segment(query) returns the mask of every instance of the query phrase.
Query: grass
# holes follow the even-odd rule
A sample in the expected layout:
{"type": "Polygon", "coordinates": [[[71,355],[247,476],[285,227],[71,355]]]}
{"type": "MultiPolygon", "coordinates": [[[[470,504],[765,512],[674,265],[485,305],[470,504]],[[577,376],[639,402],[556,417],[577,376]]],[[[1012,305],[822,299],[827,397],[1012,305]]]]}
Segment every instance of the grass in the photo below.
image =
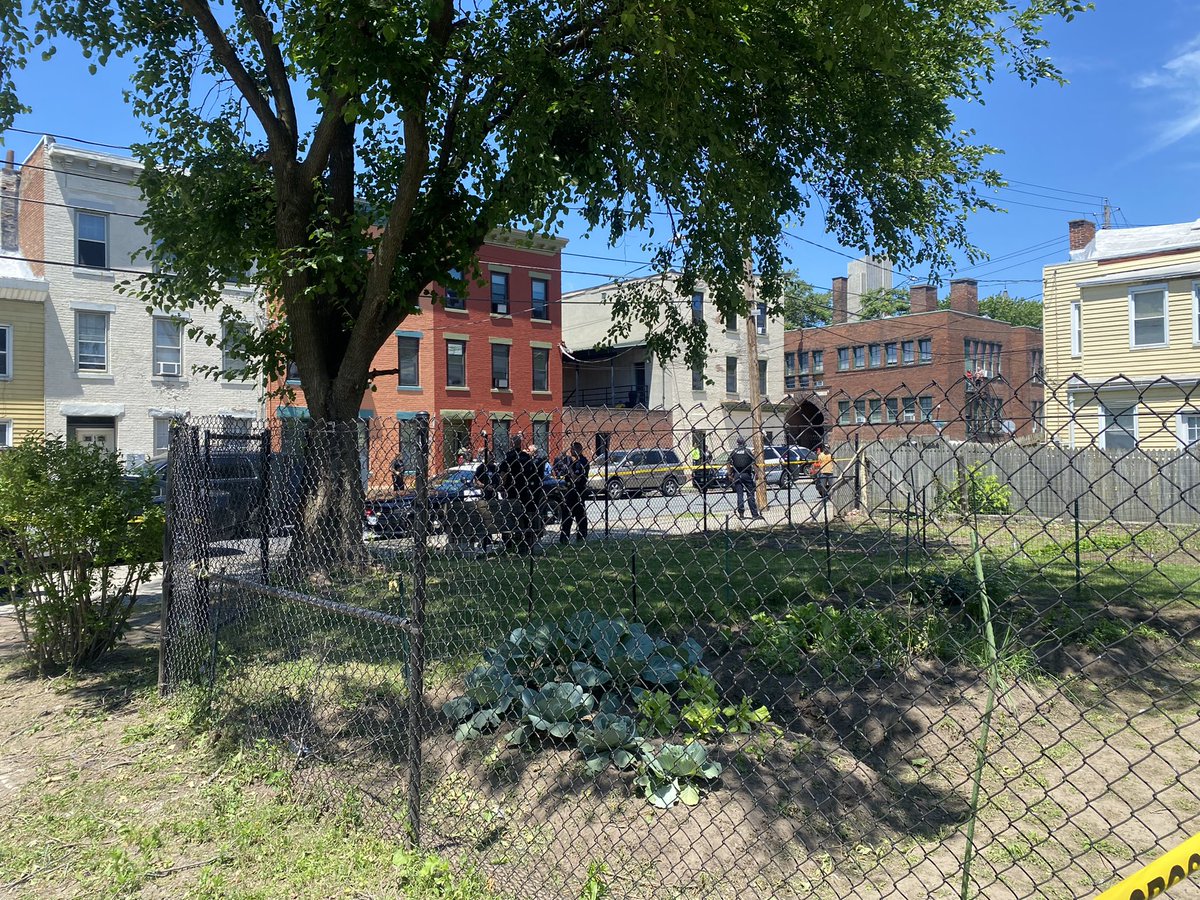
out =
{"type": "MultiPolygon", "coordinates": [[[[36,773],[0,816],[0,891],[19,899],[63,896],[120,897],[142,893],[180,897],[229,898],[316,898],[366,895],[451,900],[482,900],[492,896],[481,876],[455,874],[445,858],[410,852],[396,839],[368,828],[350,799],[323,809],[295,795],[290,787],[290,760],[266,745],[226,747],[187,703],[160,703],[145,685],[119,713],[55,717],[51,726],[23,743],[9,743],[7,760],[24,748],[37,763],[36,773]]],[[[63,683],[60,698],[69,700],[75,685],[63,683]]]]}

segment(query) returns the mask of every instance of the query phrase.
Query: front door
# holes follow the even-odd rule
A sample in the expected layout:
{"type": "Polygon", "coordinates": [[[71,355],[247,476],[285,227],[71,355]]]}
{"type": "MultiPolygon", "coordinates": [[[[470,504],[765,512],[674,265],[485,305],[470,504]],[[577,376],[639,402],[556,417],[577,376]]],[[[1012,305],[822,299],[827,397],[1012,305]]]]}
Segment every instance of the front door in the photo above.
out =
{"type": "Polygon", "coordinates": [[[76,442],[88,446],[94,446],[99,447],[109,452],[116,452],[115,428],[97,427],[78,427],[73,431],[76,442]]]}

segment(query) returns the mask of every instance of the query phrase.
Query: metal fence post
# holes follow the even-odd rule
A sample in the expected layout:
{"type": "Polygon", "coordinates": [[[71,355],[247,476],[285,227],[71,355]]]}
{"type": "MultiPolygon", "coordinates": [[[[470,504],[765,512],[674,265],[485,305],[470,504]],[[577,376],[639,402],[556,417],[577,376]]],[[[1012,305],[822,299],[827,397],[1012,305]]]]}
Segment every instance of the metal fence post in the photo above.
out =
{"type": "Polygon", "coordinates": [[[725,587],[725,602],[727,609],[731,604],[731,582],[730,559],[732,540],[729,530],[729,524],[730,518],[727,513],[724,523],[725,549],[723,563],[725,587]]]}
{"type": "Polygon", "coordinates": [[[1073,502],[1074,524],[1074,559],[1075,581],[1075,598],[1077,602],[1081,599],[1082,587],[1081,546],[1080,504],[1078,496],[1073,502]]]}
{"type": "Polygon", "coordinates": [[[260,438],[260,474],[259,497],[260,527],[259,541],[260,559],[260,570],[263,583],[267,581],[269,569],[270,539],[270,475],[271,449],[270,434],[268,430],[264,430],[260,438]]]}
{"type": "Polygon", "coordinates": [[[610,499],[609,476],[609,458],[610,454],[608,446],[606,442],[604,457],[604,531],[606,540],[609,536],[609,507],[610,499]]]}
{"type": "Polygon", "coordinates": [[[831,541],[829,523],[829,514],[828,510],[830,499],[828,493],[823,498],[822,502],[823,518],[823,528],[825,551],[825,565],[827,582],[832,592],[833,586],[831,572],[831,541]]]}
{"type": "Polygon", "coordinates": [[[173,529],[175,524],[173,469],[178,460],[177,446],[182,432],[178,423],[172,420],[169,425],[168,440],[168,463],[166,467],[164,486],[163,574],[161,599],[159,649],[158,692],[160,697],[165,697],[171,690],[171,674],[167,659],[170,648],[171,636],[174,630],[172,598],[172,561],[174,553],[173,529]]]}
{"type": "Polygon", "coordinates": [[[418,449],[415,479],[415,495],[416,515],[413,525],[413,589],[410,618],[408,732],[408,824],[410,840],[414,846],[420,846],[422,748],[421,733],[424,699],[424,633],[427,565],[429,433],[429,414],[421,411],[416,417],[418,449]]]}
{"type": "Polygon", "coordinates": [[[631,596],[632,614],[635,620],[637,617],[638,606],[637,559],[637,549],[635,543],[631,552],[631,596]]]}

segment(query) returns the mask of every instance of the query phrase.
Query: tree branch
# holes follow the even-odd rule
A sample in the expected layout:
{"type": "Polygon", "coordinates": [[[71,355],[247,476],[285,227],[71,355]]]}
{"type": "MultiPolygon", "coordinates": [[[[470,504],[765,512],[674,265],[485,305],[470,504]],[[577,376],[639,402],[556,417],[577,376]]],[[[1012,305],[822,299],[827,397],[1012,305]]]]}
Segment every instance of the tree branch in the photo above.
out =
{"type": "Polygon", "coordinates": [[[214,58],[224,68],[252,109],[270,140],[285,146],[288,141],[287,132],[256,83],[244,66],[212,12],[207,0],[180,0],[184,11],[195,19],[202,33],[210,44],[214,58]]]}
{"type": "Polygon", "coordinates": [[[325,108],[322,117],[315,130],[309,152],[302,164],[302,176],[310,181],[314,180],[320,175],[324,168],[339,130],[349,98],[345,95],[339,95],[332,98],[331,104],[325,108]]]}
{"type": "Polygon", "coordinates": [[[279,120],[295,142],[298,138],[298,127],[294,104],[285,64],[269,19],[259,0],[240,0],[251,33],[258,43],[264,58],[267,75],[276,104],[279,120]]]}

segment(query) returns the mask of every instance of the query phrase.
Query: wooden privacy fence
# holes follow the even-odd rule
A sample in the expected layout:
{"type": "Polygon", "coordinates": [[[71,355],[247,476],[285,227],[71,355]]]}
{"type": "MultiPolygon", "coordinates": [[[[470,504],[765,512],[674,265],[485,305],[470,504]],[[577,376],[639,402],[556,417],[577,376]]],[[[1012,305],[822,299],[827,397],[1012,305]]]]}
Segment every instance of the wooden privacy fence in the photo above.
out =
{"type": "MultiPolygon", "coordinates": [[[[868,508],[905,505],[906,497],[925,498],[930,507],[968,475],[972,468],[980,465],[982,473],[996,476],[1011,492],[1009,512],[1051,518],[1073,514],[1077,500],[1079,518],[1089,521],[1146,522],[1187,525],[1200,524],[1200,458],[1194,452],[1146,450],[1107,452],[1092,448],[1073,450],[1053,444],[915,444],[898,441],[863,442],[858,449],[861,497],[868,508]]],[[[848,460],[854,453],[853,445],[843,446],[848,460]]]]}

